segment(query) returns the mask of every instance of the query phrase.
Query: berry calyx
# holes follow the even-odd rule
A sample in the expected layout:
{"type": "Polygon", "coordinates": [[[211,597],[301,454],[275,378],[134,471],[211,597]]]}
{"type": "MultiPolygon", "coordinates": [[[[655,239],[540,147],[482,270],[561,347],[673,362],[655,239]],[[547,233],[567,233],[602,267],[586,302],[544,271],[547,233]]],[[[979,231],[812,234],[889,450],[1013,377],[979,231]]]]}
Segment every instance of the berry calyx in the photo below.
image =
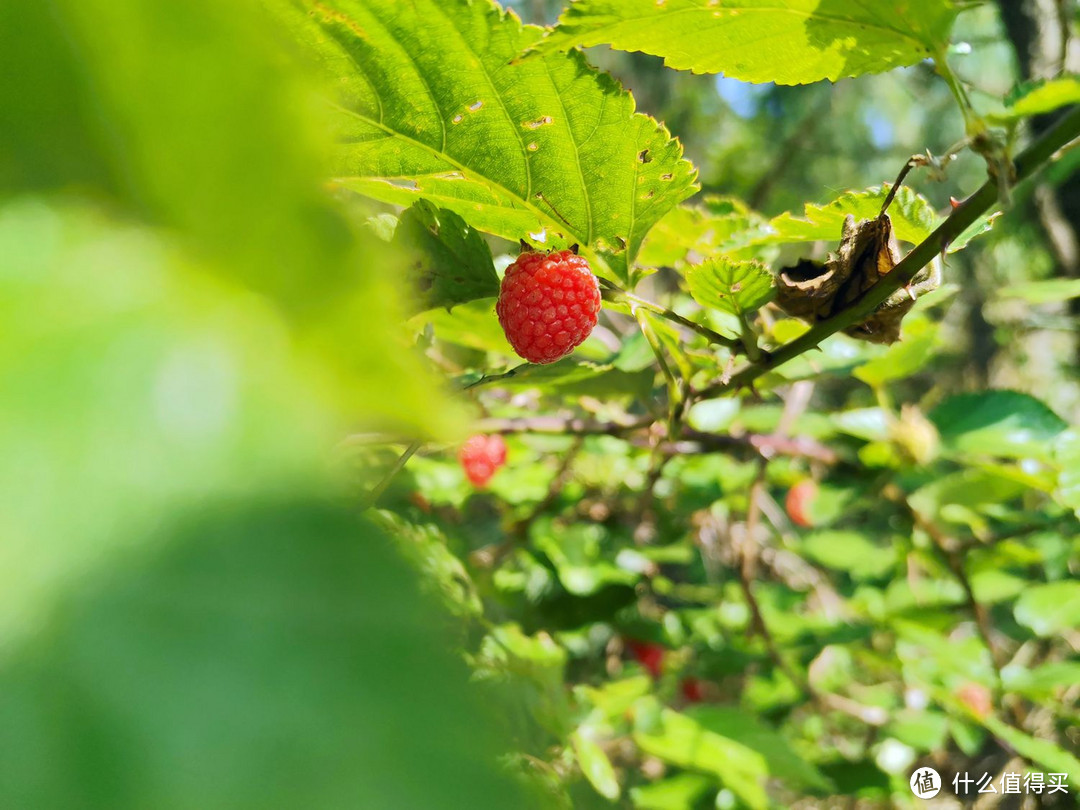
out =
{"type": "Polygon", "coordinates": [[[586,339],[596,325],[601,304],[599,285],[586,260],[570,249],[548,253],[532,251],[523,252],[514,263],[508,266],[501,284],[496,310],[505,335],[516,353],[529,362],[540,364],[552,363],[569,353],[586,339]]]}
{"type": "Polygon", "coordinates": [[[811,479],[806,479],[793,486],[788,492],[785,499],[785,507],[789,517],[795,525],[806,528],[813,525],[811,510],[812,503],[817,494],[817,484],[811,479]]]}
{"type": "Polygon", "coordinates": [[[659,678],[662,671],[663,661],[665,654],[665,650],[661,645],[651,642],[630,639],[625,642],[627,648],[633,656],[650,674],[654,678],[659,678]]]}
{"type": "Polygon", "coordinates": [[[501,435],[488,435],[478,434],[469,438],[462,446],[459,452],[459,459],[467,477],[474,486],[481,488],[487,484],[497,471],[506,462],[507,450],[505,442],[501,435]]]}

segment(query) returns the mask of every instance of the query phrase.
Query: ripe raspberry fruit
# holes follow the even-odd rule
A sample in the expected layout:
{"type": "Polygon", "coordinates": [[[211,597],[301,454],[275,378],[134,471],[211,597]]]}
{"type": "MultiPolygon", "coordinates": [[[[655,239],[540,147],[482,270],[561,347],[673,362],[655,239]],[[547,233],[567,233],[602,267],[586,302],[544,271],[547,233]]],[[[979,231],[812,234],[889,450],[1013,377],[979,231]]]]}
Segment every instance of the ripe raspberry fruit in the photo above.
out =
{"type": "Polygon", "coordinates": [[[532,363],[544,364],[554,362],[567,354],[584,341],[596,325],[601,302],[598,283],[586,260],[569,249],[550,253],[525,251],[507,268],[502,282],[496,309],[500,323],[510,344],[521,357],[532,363]]]}
{"type": "Polygon", "coordinates": [[[689,703],[699,703],[705,700],[704,682],[695,677],[690,676],[682,679],[680,683],[680,691],[684,699],[689,703]]]}
{"type": "Polygon", "coordinates": [[[626,647],[636,660],[650,673],[653,678],[659,678],[662,672],[665,649],[658,644],[652,642],[630,639],[626,640],[626,647]]]}
{"type": "Polygon", "coordinates": [[[806,479],[793,486],[788,492],[785,499],[785,507],[789,517],[795,525],[806,528],[813,526],[813,518],[811,512],[812,503],[817,494],[817,484],[811,479],[806,479]]]}
{"type": "Polygon", "coordinates": [[[471,437],[464,443],[459,452],[459,460],[470,482],[477,487],[484,487],[494,475],[506,462],[507,452],[506,444],[502,436],[477,434],[471,437]]]}

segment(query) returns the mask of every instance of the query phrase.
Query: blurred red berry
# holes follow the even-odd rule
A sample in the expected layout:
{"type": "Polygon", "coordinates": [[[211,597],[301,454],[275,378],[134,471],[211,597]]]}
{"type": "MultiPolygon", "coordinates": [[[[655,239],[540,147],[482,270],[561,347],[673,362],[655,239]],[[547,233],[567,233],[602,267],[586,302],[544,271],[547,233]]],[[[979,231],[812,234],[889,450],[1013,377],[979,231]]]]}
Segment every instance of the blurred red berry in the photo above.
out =
{"type": "Polygon", "coordinates": [[[817,484],[811,479],[805,479],[791,488],[786,495],[785,506],[788,516],[795,525],[802,527],[809,527],[813,525],[813,521],[811,517],[811,505],[817,494],[817,484]]]}
{"type": "Polygon", "coordinates": [[[475,487],[484,487],[494,475],[506,462],[507,450],[504,439],[499,434],[489,435],[478,434],[471,437],[464,443],[459,452],[459,459],[466,475],[475,487]]]}
{"type": "Polygon", "coordinates": [[[658,678],[661,674],[665,650],[661,645],[651,642],[632,640],[626,641],[626,647],[634,657],[654,678],[658,678]]]}
{"type": "Polygon", "coordinates": [[[693,703],[703,702],[704,698],[703,682],[697,678],[691,676],[683,679],[680,685],[680,690],[683,696],[688,702],[693,703]]]}
{"type": "Polygon", "coordinates": [[[957,690],[957,698],[963,703],[977,716],[982,718],[992,714],[991,692],[987,687],[970,681],[957,690]]]}

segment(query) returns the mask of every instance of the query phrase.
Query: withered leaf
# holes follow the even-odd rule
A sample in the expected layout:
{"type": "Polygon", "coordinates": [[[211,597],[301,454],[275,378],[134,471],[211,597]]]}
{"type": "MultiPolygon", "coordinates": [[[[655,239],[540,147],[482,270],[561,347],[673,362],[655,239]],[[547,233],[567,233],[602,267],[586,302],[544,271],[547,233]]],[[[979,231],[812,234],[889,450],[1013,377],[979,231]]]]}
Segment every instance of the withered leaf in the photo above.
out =
{"type": "MultiPolygon", "coordinates": [[[[813,322],[822,321],[853,305],[900,261],[900,251],[887,213],[877,218],[857,222],[851,214],[845,218],[838,252],[830,255],[824,263],[802,260],[797,265],[781,270],[777,284],[777,302],[788,314],[813,322]]],[[[857,338],[877,343],[891,344],[899,339],[902,319],[915,303],[915,294],[907,288],[902,288],[892,295],[867,319],[846,329],[845,333],[857,338]]],[[[927,271],[923,271],[912,284],[925,284],[927,271]]]]}

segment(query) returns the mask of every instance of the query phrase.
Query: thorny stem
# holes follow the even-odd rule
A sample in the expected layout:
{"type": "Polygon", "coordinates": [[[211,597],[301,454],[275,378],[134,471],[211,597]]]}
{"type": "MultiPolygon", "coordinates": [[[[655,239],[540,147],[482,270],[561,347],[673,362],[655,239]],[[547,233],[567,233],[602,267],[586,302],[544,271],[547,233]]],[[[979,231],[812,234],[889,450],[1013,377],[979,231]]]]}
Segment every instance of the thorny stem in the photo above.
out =
{"type": "MultiPolygon", "coordinates": [[[[952,241],[992,208],[998,199],[997,181],[991,177],[984,185],[957,207],[949,217],[928,237],[909,253],[853,306],[817,323],[801,337],[782,346],[733,376],[726,383],[722,381],[698,391],[699,398],[711,398],[727,391],[746,386],[767,372],[816,347],[827,337],[865,320],[894,292],[910,283],[918,272],[948,248],[952,241]]],[[[1016,160],[1016,183],[1026,179],[1056,158],[1056,153],[1080,135],[1080,106],[1065,115],[1041,137],[1032,143],[1016,160]]]]}

